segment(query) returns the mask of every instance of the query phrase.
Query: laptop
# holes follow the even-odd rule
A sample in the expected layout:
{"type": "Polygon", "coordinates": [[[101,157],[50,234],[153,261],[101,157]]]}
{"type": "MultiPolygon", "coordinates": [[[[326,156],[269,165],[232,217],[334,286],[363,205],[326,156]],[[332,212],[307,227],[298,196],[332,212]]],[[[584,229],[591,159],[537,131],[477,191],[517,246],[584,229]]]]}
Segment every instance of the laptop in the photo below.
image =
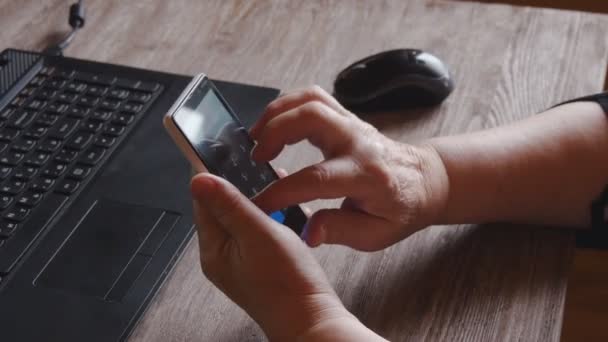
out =
{"type": "MultiPolygon", "coordinates": [[[[0,53],[0,340],[8,341],[117,341],[126,339],[178,259],[194,232],[189,189],[191,169],[162,127],[162,118],[192,77],[9,49],[0,53]]],[[[246,127],[251,126],[267,104],[278,95],[279,90],[233,83],[214,81],[246,127]]]]}

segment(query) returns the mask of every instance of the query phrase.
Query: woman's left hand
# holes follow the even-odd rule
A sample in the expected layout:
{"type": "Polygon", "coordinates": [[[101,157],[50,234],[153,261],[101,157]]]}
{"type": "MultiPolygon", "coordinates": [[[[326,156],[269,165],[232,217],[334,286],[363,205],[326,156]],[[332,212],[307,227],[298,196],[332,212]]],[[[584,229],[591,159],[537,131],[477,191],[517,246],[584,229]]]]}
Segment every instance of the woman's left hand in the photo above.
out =
{"type": "Polygon", "coordinates": [[[324,272],[306,245],[288,228],[271,219],[233,186],[223,179],[207,174],[199,174],[193,178],[191,186],[194,202],[194,209],[198,230],[201,263],[204,274],[223,292],[246,311],[262,328],[271,340],[295,340],[299,337],[309,336],[321,327],[326,327],[328,322],[340,326],[362,326],[357,319],[346,310],[328,282],[324,272]]]}

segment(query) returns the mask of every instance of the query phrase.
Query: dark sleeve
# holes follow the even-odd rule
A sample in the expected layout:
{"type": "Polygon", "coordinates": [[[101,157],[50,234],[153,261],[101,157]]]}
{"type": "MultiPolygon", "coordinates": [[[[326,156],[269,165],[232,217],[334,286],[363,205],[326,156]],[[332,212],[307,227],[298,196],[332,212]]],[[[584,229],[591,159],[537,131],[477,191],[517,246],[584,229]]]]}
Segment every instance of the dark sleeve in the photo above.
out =
{"type": "MultiPolygon", "coordinates": [[[[607,185],[600,196],[591,203],[590,210],[592,225],[591,230],[577,231],[577,247],[604,249],[608,250],[608,185],[607,185]]],[[[588,101],[597,102],[608,116],[608,92],[604,92],[567,101],[561,104],[584,101],[588,101]]]]}
{"type": "Polygon", "coordinates": [[[582,97],[571,100],[569,100],[559,104],[559,105],[568,103],[586,101],[597,102],[602,108],[607,115],[608,115],[608,92],[602,92],[604,93],[600,93],[592,95],[582,97]]]}

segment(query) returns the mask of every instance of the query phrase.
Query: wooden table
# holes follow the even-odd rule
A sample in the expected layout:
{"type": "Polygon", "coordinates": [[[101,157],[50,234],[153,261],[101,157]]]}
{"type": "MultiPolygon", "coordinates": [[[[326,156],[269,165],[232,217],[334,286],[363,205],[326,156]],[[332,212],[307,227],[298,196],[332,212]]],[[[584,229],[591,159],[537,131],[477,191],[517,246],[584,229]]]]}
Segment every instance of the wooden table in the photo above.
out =
{"type": "MultiPolygon", "coordinates": [[[[439,0],[416,1],[322,1],[150,0],[144,1],[88,0],[87,24],[66,53],[70,56],[187,74],[203,71],[216,78],[292,89],[316,83],[330,90],[336,73],[354,60],[390,48],[417,47],[436,53],[451,67],[457,86],[452,96],[439,108],[407,113],[383,114],[367,118],[390,137],[409,143],[433,136],[476,130],[516,120],[543,110],[558,101],[601,90],[608,52],[608,18],[594,14],[439,0]]],[[[573,252],[573,241],[571,232],[496,224],[492,226],[432,227],[382,252],[361,253],[340,247],[323,247],[314,251],[346,306],[371,328],[391,340],[495,341],[499,340],[556,341],[560,335],[568,272],[573,252]]],[[[131,341],[255,341],[265,339],[257,326],[203,277],[199,267],[197,242],[193,241],[132,335],[131,341]]],[[[68,1],[0,0],[0,40],[3,46],[39,50],[48,42],[49,33],[66,28],[68,1]]],[[[299,144],[280,157],[275,163],[292,171],[321,158],[308,144],[299,144]]],[[[336,205],[332,202],[312,205],[336,205]]]]}

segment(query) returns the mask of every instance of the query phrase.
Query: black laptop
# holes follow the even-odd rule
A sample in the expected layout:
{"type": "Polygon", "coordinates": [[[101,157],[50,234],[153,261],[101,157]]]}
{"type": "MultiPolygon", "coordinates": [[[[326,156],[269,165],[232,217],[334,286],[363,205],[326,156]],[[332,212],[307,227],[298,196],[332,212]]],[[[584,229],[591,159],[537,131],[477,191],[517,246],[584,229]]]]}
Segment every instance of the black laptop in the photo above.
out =
{"type": "MultiPolygon", "coordinates": [[[[0,341],[113,341],[126,339],[166,277],[193,233],[189,187],[191,169],[162,127],[162,117],[188,83],[189,77],[108,64],[8,49],[0,57],[0,341]]],[[[217,85],[247,127],[251,125],[267,103],[278,95],[278,90],[217,81],[217,85]]]]}

